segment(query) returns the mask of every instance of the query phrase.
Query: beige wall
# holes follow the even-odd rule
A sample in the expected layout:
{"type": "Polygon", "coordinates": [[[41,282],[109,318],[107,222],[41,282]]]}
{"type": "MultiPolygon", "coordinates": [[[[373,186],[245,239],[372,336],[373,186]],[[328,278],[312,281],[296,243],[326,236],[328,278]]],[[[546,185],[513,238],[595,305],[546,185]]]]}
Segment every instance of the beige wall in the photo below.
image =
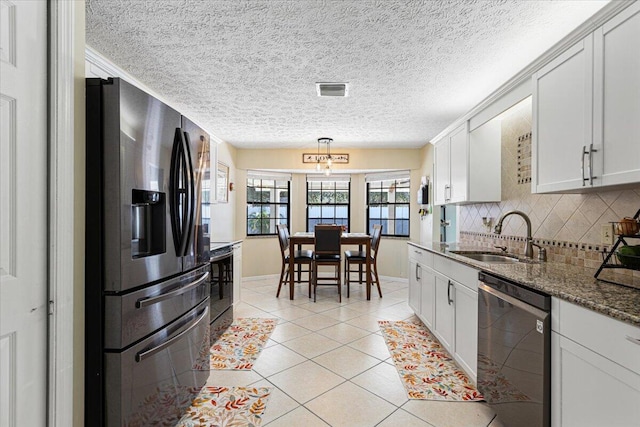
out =
{"type": "Polygon", "coordinates": [[[85,2],[74,2],[75,21],[74,36],[74,142],[74,241],[74,293],[73,304],[74,308],[73,323],[74,350],[73,357],[73,425],[77,427],[84,426],[84,285],[84,264],[85,252],[84,248],[85,230],[85,99],[85,2]]]}
{"type": "MultiPolygon", "coordinates": [[[[532,234],[534,238],[581,244],[600,244],[600,226],[627,216],[633,216],[640,207],[640,186],[581,194],[531,194],[531,183],[517,184],[517,149],[518,137],[531,131],[531,102],[519,104],[506,113],[502,121],[502,201],[498,203],[486,203],[461,206],[458,222],[461,231],[489,233],[493,230],[482,224],[482,217],[492,217],[494,224],[503,213],[513,209],[521,210],[530,217],[532,225],[532,234]]],[[[502,235],[526,236],[526,227],[523,220],[514,216],[505,220],[502,235]]]]}
{"type": "MultiPolygon", "coordinates": [[[[212,149],[217,149],[217,155],[218,161],[229,166],[229,182],[234,184],[234,190],[228,192],[228,203],[217,203],[211,206],[212,219],[211,238],[211,242],[222,242],[236,240],[236,224],[237,220],[236,209],[236,201],[238,193],[236,185],[237,180],[236,165],[237,150],[232,146],[223,142],[219,144],[212,141],[212,149]]],[[[211,164],[212,174],[217,166],[216,165],[211,164]]]]}
{"type": "MultiPolygon", "coordinates": [[[[312,165],[302,164],[302,153],[311,150],[242,150],[237,150],[236,177],[237,194],[235,199],[237,216],[235,238],[243,240],[243,277],[250,277],[279,274],[281,266],[281,260],[277,237],[247,237],[245,228],[246,194],[246,170],[294,170],[291,186],[291,232],[306,231],[306,173],[315,171],[312,165]]],[[[420,176],[424,175],[425,157],[430,151],[423,149],[372,150],[354,149],[339,149],[339,153],[349,153],[351,162],[347,165],[335,165],[335,174],[342,170],[410,170],[412,202],[411,207],[410,240],[419,241],[422,225],[418,216],[415,196],[420,184],[420,176]]],[[[380,245],[378,266],[380,275],[407,278],[406,239],[392,238],[383,238],[380,245]]],[[[366,219],[365,188],[364,173],[351,174],[351,232],[364,232],[366,219]]]]}
{"type": "MultiPolygon", "coordinates": [[[[438,239],[438,230],[434,230],[434,226],[439,220],[439,208],[435,209],[431,208],[431,213],[422,216],[416,215],[411,217],[419,221],[419,228],[420,232],[419,237],[419,242],[424,244],[438,239]]],[[[434,188],[433,185],[433,169],[434,163],[433,152],[434,152],[432,144],[428,144],[422,148],[420,156],[423,160],[423,162],[417,179],[423,176],[426,176],[430,178],[430,185],[429,192],[430,202],[432,202],[434,188]]],[[[412,175],[412,182],[415,181],[416,185],[415,191],[418,191],[419,185],[418,187],[419,181],[414,180],[412,175]]],[[[414,211],[416,212],[420,208],[416,207],[414,211]]]]}

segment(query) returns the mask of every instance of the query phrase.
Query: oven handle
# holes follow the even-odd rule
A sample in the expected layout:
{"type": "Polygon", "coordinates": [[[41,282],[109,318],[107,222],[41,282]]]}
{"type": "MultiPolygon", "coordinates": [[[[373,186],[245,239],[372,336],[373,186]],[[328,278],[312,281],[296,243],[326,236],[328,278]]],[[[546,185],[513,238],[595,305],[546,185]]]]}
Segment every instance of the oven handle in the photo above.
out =
{"type": "Polygon", "coordinates": [[[170,339],[155,347],[146,351],[137,353],[135,357],[136,362],[141,362],[166,348],[173,344],[176,341],[189,332],[198,325],[201,320],[208,315],[209,311],[209,306],[207,305],[203,311],[203,314],[193,321],[191,325],[186,329],[170,339]]]}
{"type": "Polygon", "coordinates": [[[549,315],[549,312],[546,312],[513,297],[496,290],[492,287],[488,286],[481,281],[478,285],[478,290],[492,295],[500,299],[505,301],[510,304],[543,319],[549,315]]]}
{"type": "Polygon", "coordinates": [[[140,299],[136,301],[135,305],[137,309],[144,308],[162,301],[176,297],[185,293],[200,285],[203,281],[207,279],[210,273],[206,271],[200,278],[184,286],[170,292],[165,293],[154,297],[149,297],[140,299]]]}

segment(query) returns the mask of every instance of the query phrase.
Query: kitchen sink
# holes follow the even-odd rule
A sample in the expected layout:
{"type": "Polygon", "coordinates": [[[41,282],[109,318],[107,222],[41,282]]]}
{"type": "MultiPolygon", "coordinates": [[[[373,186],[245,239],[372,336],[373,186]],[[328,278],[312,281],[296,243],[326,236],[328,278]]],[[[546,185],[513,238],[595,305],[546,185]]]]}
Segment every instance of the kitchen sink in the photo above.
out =
{"type": "Polygon", "coordinates": [[[510,255],[506,255],[495,253],[468,252],[463,251],[451,251],[452,253],[472,259],[478,261],[488,263],[515,263],[520,262],[518,258],[510,255]]]}

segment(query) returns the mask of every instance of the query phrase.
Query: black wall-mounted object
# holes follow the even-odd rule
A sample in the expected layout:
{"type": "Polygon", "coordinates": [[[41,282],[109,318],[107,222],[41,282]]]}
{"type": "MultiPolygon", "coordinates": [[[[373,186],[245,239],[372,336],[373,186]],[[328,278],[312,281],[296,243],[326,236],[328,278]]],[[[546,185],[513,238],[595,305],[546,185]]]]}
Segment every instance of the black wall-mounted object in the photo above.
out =
{"type": "Polygon", "coordinates": [[[418,204],[429,204],[429,184],[425,184],[420,187],[420,188],[418,192],[417,201],[418,204]]]}

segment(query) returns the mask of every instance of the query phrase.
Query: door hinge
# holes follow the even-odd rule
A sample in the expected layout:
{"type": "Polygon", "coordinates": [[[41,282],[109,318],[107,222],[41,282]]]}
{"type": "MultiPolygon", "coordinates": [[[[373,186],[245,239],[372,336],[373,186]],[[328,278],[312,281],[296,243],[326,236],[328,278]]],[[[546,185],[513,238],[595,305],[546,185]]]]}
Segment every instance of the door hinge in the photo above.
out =
{"type": "Polygon", "coordinates": [[[48,303],[48,313],[49,315],[53,315],[54,313],[54,301],[52,300],[51,299],[48,303]]]}

